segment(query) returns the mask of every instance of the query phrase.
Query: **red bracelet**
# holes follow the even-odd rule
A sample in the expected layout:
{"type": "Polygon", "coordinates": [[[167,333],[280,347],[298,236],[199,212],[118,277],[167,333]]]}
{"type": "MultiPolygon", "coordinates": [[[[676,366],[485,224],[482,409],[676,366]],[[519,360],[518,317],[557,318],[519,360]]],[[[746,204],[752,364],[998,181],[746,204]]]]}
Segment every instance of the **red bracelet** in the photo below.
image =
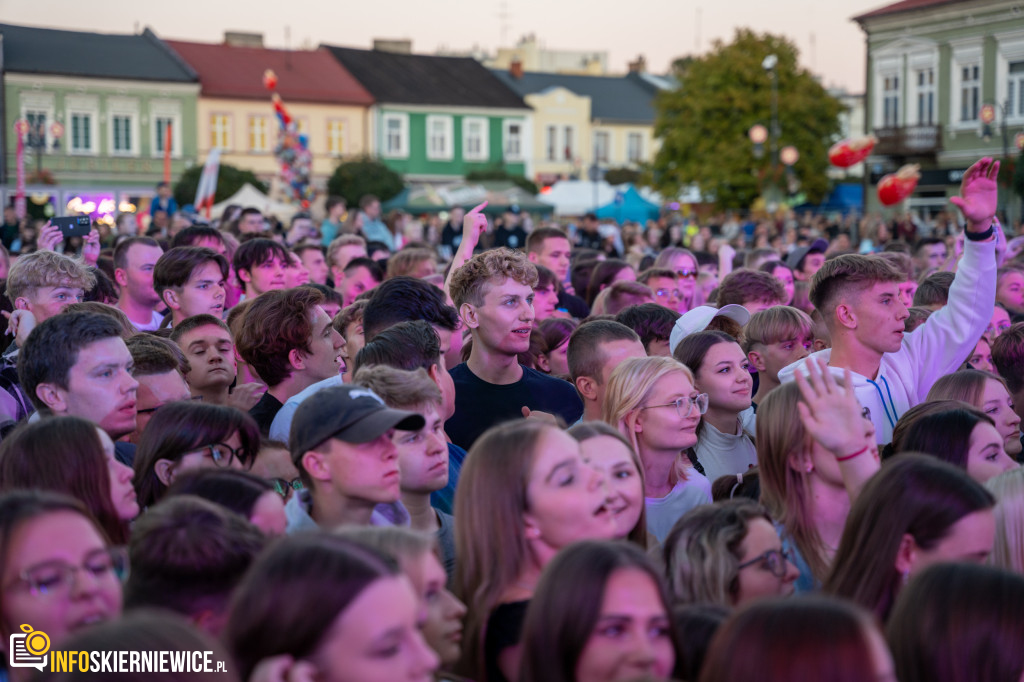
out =
{"type": "Polygon", "coordinates": [[[857,451],[852,454],[841,457],[837,457],[835,461],[840,462],[850,460],[859,456],[866,452],[870,449],[869,446],[865,446],[865,447],[857,451]]]}

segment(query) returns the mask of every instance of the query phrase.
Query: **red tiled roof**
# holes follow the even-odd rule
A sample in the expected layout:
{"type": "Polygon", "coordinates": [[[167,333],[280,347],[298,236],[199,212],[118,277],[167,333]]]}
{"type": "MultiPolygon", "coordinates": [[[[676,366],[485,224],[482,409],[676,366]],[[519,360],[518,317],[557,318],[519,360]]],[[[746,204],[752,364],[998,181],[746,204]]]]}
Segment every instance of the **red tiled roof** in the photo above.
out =
{"type": "Polygon", "coordinates": [[[854,17],[854,21],[860,21],[867,18],[872,18],[885,15],[928,8],[941,5],[964,1],[965,0],[901,0],[901,1],[893,3],[854,17]]]}
{"type": "Polygon", "coordinates": [[[284,50],[165,40],[164,42],[198,73],[203,96],[247,99],[269,99],[271,94],[263,85],[263,75],[266,69],[272,69],[278,77],[277,90],[284,101],[368,105],[373,103],[373,96],[325,49],[288,51],[284,50]]]}

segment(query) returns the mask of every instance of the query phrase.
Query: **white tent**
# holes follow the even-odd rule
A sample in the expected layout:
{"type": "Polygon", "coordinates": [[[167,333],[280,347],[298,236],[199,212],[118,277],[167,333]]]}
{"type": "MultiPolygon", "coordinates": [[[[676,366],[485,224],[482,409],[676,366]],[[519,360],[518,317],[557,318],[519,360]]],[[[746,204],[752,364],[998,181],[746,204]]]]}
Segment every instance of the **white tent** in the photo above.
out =
{"type": "Polygon", "coordinates": [[[296,205],[275,201],[247,182],[233,195],[224,201],[214,205],[211,211],[211,215],[216,217],[223,213],[226,207],[233,204],[244,208],[251,207],[257,208],[265,215],[272,215],[286,223],[299,209],[296,205]]]}
{"type": "Polygon", "coordinates": [[[579,216],[592,211],[614,200],[616,192],[615,188],[603,180],[596,183],[586,180],[563,180],[552,185],[549,191],[537,197],[543,201],[554,205],[554,214],[560,216],[579,216]]]}

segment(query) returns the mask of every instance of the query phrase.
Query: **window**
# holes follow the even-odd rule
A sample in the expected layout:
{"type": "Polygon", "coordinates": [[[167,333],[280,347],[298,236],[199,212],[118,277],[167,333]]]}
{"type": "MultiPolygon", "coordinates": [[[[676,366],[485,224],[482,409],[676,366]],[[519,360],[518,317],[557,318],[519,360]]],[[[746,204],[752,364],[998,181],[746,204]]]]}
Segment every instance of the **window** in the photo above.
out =
{"type": "Polygon", "coordinates": [[[70,150],[74,153],[87,153],[93,151],[92,137],[92,123],[93,117],[91,113],[83,112],[72,112],[70,118],[71,127],[70,134],[70,150]]]}
{"type": "Polygon", "coordinates": [[[920,125],[933,125],[935,122],[935,73],[934,68],[927,68],[916,71],[917,101],[917,123],[920,125]]]}
{"type": "Polygon", "coordinates": [[[519,121],[512,121],[506,120],[504,123],[504,158],[507,160],[522,160],[522,138],[523,124],[519,121]]]}
{"type": "Polygon", "coordinates": [[[961,66],[960,96],[960,120],[964,122],[977,121],[980,107],[980,66],[975,64],[961,66]]]}
{"type": "Polygon", "coordinates": [[[426,116],[427,142],[427,158],[433,160],[449,160],[453,158],[453,121],[451,116],[426,116]]]}
{"type": "Polygon", "coordinates": [[[184,135],[184,129],[182,123],[182,113],[181,102],[169,99],[151,99],[149,103],[149,116],[152,123],[149,129],[151,154],[155,157],[163,157],[167,138],[167,131],[170,127],[171,137],[171,146],[170,153],[173,158],[180,158],[182,154],[182,143],[184,135]]]}
{"type": "Polygon", "coordinates": [[[329,119],[327,122],[327,145],[328,153],[334,156],[342,156],[345,151],[345,144],[344,140],[345,134],[345,128],[344,121],[340,119],[329,119]]]}
{"type": "Polygon", "coordinates": [[[629,133],[627,139],[627,158],[630,163],[640,163],[643,159],[643,137],[641,133],[629,133]]]}
{"type": "Polygon", "coordinates": [[[1008,66],[1007,97],[1007,117],[1024,117],[1024,61],[1010,62],[1008,66]]]}
{"type": "Polygon", "coordinates": [[[404,114],[384,114],[382,120],[383,142],[383,152],[386,157],[405,157],[409,156],[408,145],[408,116],[404,114]]]}
{"type": "Polygon", "coordinates": [[[155,146],[156,151],[162,155],[165,149],[168,128],[170,128],[172,144],[171,148],[172,154],[175,148],[174,137],[180,133],[176,126],[172,117],[158,116],[155,120],[156,135],[155,146]]]}
{"type": "Polygon", "coordinates": [[[883,82],[883,125],[887,127],[895,127],[900,125],[899,106],[900,95],[899,86],[899,76],[895,74],[885,75],[883,82]]]}
{"type": "Polygon", "coordinates": [[[556,161],[558,158],[558,141],[557,143],[558,134],[557,127],[552,125],[546,126],[546,159],[550,161],[556,161]]]}
{"type": "Polygon", "coordinates": [[[25,144],[30,147],[37,148],[46,144],[49,135],[48,128],[48,117],[47,112],[36,110],[26,110],[24,116],[29,126],[29,130],[25,137],[25,144]]]}
{"type": "Polygon", "coordinates": [[[231,121],[229,115],[225,114],[211,114],[210,121],[211,136],[210,145],[211,148],[219,148],[223,150],[228,150],[232,148],[231,141],[231,121]]]}
{"type": "Polygon", "coordinates": [[[132,146],[132,116],[121,114],[115,114],[111,116],[112,133],[111,140],[111,151],[115,154],[129,154],[133,151],[132,146]]]}
{"type": "Polygon", "coordinates": [[[249,116],[249,149],[253,152],[266,152],[270,150],[269,137],[269,125],[268,118],[264,116],[249,116]]]}
{"type": "Polygon", "coordinates": [[[574,139],[574,128],[570,126],[566,126],[564,129],[564,160],[571,161],[575,158],[574,139]]]}
{"type": "Polygon", "coordinates": [[[486,161],[489,156],[488,123],[487,119],[481,118],[464,118],[463,123],[463,156],[464,160],[481,161],[486,161]]]}
{"type": "Polygon", "coordinates": [[[595,159],[597,163],[607,163],[609,160],[610,137],[608,132],[604,131],[599,131],[595,133],[594,143],[595,159]]]}

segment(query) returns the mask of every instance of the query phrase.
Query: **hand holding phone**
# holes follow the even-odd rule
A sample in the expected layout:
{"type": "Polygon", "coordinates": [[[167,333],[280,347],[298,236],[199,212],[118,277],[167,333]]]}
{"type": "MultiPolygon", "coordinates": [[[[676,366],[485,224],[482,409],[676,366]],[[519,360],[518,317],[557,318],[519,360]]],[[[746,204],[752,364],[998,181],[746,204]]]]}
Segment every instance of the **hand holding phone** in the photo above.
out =
{"type": "Polygon", "coordinates": [[[52,218],[50,222],[55,226],[59,227],[62,235],[65,240],[73,237],[86,237],[89,233],[91,229],[91,220],[89,216],[66,216],[52,218]]]}

